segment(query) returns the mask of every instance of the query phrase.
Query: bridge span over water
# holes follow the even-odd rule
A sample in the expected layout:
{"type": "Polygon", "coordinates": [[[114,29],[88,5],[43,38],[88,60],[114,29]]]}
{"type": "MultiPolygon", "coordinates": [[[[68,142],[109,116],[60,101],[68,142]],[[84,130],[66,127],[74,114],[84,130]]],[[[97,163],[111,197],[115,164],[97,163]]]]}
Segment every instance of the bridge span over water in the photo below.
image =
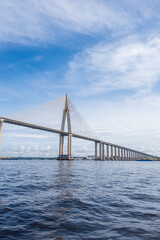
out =
{"type": "Polygon", "coordinates": [[[145,159],[152,158],[154,161],[157,157],[153,155],[152,155],[139,151],[129,148],[115,144],[109,142],[103,141],[99,139],[86,136],[77,134],[73,132],[72,131],[71,124],[70,111],[68,101],[68,97],[66,94],[65,101],[65,105],[64,107],[62,121],[61,126],[61,130],[56,129],[38,125],[12,119],[4,117],[0,117],[0,148],[1,146],[2,131],[3,125],[4,123],[21,126],[33,129],[54,133],[59,135],[59,155],[57,159],[62,160],[71,160],[73,159],[72,154],[72,137],[77,138],[85,140],[94,142],[95,144],[95,159],[98,160],[117,160],[122,161],[126,160],[127,161],[145,159]],[[68,153],[64,154],[64,140],[66,135],[67,137],[67,152],[68,153]],[[67,119],[67,121],[68,131],[65,131],[65,125],[67,119]]]}

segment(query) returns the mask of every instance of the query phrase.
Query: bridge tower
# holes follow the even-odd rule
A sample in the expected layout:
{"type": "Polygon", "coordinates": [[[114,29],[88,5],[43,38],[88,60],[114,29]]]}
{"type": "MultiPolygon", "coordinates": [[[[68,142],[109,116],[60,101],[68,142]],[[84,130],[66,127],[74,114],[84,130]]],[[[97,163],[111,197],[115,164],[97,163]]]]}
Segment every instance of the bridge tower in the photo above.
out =
{"type": "Polygon", "coordinates": [[[67,135],[68,139],[67,154],[64,154],[64,138],[66,134],[60,134],[59,151],[59,155],[57,159],[60,160],[73,160],[72,155],[72,137],[71,124],[70,113],[68,101],[68,96],[66,93],[65,102],[65,106],[63,112],[61,127],[61,131],[63,131],[64,133],[66,120],[67,119],[68,134],[67,135]]]}

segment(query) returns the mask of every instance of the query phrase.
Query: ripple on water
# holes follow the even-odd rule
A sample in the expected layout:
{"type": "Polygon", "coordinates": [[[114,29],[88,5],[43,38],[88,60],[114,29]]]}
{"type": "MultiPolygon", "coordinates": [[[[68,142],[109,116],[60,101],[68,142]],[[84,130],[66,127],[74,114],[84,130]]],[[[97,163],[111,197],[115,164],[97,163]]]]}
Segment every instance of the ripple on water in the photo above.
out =
{"type": "Polygon", "coordinates": [[[159,194],[160,188],[158,183],[159,175],[159,163],[155,163],[121,162],[79,161],[66,162],[52,161],[48,160],[40,161],[15,161],[1,161],[0,166],[0,170],[1,174],[0,179],[1,184],[0,201],[0,239],[10,239],[14,240],[33,239],[43,239],[47,240],[54,239],[115,239],[126,240],[130,239],[137,240],[141,239],[146,240],[156,239],[159,240],[160,233],[159,229],[160,219],[160,206],[159,202],[160,198],[159,194]]]}

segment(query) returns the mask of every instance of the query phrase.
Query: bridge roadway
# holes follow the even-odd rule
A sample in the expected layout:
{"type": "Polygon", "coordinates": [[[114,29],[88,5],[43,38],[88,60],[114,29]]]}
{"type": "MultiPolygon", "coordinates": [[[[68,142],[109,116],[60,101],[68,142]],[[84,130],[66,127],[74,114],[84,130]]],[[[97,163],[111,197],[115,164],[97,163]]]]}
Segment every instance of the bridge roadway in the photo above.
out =
{"type": "MultiPolygon", "coordinates": [[[[21,126],[34,129],[50,132],[63,135],[66,136],[70,135],[68,134],[70,133],[56,129],[50,128],[29,123],[15,120],[13,119],[2,117],[0,117],[0,121],[3,122],[10,124],[21,126]]],[[[126,150],[128,151],[135,152],[138,154],[142,154],[143,156],[156,158],[157,157],[143,152],[142,152],[132,149],[118,145],[109,142],[103,141],[98,139],[85,136],[73,133],[72,132],[72,136],[76,138],[82,139],[95,142],[95,143],[99,143],[113,147],[126,150]]]]}

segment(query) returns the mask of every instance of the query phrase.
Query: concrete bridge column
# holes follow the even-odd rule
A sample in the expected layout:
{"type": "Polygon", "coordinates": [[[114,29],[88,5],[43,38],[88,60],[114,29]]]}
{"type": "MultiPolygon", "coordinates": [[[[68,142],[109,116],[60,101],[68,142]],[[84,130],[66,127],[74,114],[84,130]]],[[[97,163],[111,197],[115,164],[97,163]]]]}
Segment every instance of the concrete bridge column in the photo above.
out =
{"type": "Polygon", "coordinates": [[[123,155],[123,148],[121,148],[121,160],[123,161],[124,160],[123,155]]]}
{"type": "Polygon", "coordinates": [[[115,146],[115,159],[117,162],[117,148],[115,146]]]}
{"type": "Polygon", "coordinates": [[[130,151],[128,149],[128,162],[130,159],[130,151]]]}
{"type": "Polygon", "coordinates": [[[109,145],[107,143],[107,160],[111,160],[109,158],[110,151],[109,153],[109,145]]]}
{"type": "Polygon", "coordinates": [[[64,135],[60,135],[60,139],[59,152],[59,156],[65,155],[64,154],[64,135]]]}
{"type": "Polygon", "coordinates": [[[103,143],[99,142],[99,160],[102,160],[102,144],[103,143]]]}
{"type": "Polygon", "coordinates": [[[126,162],[126,149],[124,149],[124,159],[126,162]]]}
{"type": "Polygon", "coordinates": [[[68,160],[72,159],[72,135],[70,132],[68,135],[68,160]]]}
{"type": "Polygon", "coordinates": [[[111,144],[111,159],[113,162],[113,146],[111,144]]]}
{"type": "Polygon", "coordinates": [[[132,159],[134,162],[134,150],[132,153],[132,159]]]}
{"type": "Polygon", "coordinates": [[[103,142],[102,145],[102,160],[105,160],[105,146],[103,142]]]}
{"type": "Polygon", "coordinates": [[[126,149],[126,160],[128,161],[129,160],[128,157],[128,149],[126,149]]]}
{"type": "Polygon", "coordinates": [[[118,159],[120,162],[120,148],[118,148],[118,159]]]}
{"type": "Polygon", "coordinates": [[[97,146],[98,144],[99,143],[95,142],[95,160],[97,160],[98,156],[97,146]]]}

